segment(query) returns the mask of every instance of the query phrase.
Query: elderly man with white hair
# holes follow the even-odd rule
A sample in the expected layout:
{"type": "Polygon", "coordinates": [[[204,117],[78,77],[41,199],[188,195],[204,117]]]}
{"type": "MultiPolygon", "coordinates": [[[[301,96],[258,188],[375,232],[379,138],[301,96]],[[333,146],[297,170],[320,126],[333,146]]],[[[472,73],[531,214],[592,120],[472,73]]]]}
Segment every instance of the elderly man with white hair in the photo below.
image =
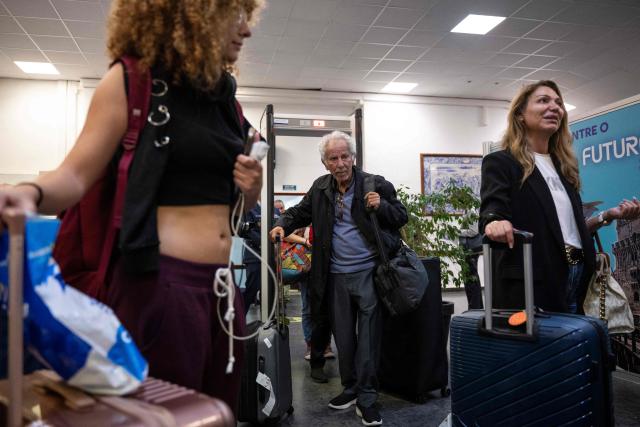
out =
{"type": "Polygon", "coordinates": [[[312,251],[312,264],[309,281],[308,300],[311,308],[312,326],[311,377],[318,382],[328,382],[323,369],[325,361],[323,352],[332,332],[337,346],[340,374],[344,391],[328,403],[331,409],[346,409],[356,403],[356,412],[364,425],[381,425],[382,421],[377,402],[377,369],[380,351],[381,323],[381,308],[374,288],[373,277],[379,258],[369,211],[376,212],[384,247],[389,258],[401,245],[399,230],[407,221],[406,209],[397,198],[394,186],[381,176],[368,174],[354,165],[356,148],[350,136],[341,132],[335,131],[321,138],[319,149],[322,163],[330,173],[317,178],[299,205],[290,208],[280,217],[271,233],[272,240],[277,235],[284,237],[296,229],[313,223],[315,240],[312,251]]]}

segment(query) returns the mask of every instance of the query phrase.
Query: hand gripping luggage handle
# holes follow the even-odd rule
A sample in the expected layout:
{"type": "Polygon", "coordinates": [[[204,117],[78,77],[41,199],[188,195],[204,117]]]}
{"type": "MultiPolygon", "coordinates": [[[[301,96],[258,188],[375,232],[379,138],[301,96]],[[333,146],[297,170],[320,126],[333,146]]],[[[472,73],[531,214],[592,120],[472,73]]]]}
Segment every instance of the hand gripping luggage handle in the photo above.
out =
{"type": "Polygon", "coordinates": [[[9,357],[8,365],[9,385],[8,427],[17,427],[22,425],[22,386],[23,364],[23,276],[24,250],[24,233],[26,216],[24,212],[15,209],[11,209],[2,214],[2,221],[7,224],[9,233],[9,301],[8,325],[9,339],[8,343],[9,357]]]}
{"type": "MultiPolygon", "coordinates": [[[[532,249],[533,234],[525,231],[514,230],[514,236],[515,244],[523,244],[524,272],[525,300],[526,326],[526,335],[533,336],[534,315],[533,290],[532,249]]],[[[492,246],[498,244],[487,237],[483,235],[483,251],[484,273],[485,299],[485,328],[489,331],[493,331],[492,282],[492,246]]]]}

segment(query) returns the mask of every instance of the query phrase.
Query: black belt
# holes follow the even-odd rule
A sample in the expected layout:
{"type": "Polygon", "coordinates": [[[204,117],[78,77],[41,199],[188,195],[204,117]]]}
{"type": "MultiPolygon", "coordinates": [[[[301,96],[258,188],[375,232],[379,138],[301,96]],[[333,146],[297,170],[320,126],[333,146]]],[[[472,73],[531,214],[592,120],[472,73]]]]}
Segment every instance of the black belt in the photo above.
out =
{"type": "Polygon", "coordinates": [[[569,265],[576,265],[584,260],[584,254],[582,249],[577,248],[570,245],[565,245],[565,253],[566,259],[569,265]]]}

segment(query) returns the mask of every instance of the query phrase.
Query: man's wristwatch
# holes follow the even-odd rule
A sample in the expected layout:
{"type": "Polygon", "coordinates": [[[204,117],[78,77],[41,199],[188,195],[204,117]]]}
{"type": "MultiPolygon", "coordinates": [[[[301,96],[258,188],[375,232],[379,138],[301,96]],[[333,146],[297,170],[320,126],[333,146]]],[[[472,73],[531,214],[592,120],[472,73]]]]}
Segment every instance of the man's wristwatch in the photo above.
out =
{"type": "Polygon", "coordinates": [[[610,222],[610,221],[605,219],[604,217],[605,211],[603,211],[599,213],[597,217],[598,223],[600,225],[605,226],[609,224],[610,222]]]}

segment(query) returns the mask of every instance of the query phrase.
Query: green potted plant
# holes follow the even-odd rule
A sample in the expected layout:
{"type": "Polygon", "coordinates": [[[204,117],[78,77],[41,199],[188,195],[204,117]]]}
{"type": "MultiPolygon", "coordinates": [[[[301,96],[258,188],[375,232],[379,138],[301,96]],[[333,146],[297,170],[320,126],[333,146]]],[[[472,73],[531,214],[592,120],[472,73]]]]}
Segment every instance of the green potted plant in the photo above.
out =
{"type": "MultiPolygon", "coordinates": [[[[408,215],[408,222],[401,230],[402,239],[416,252],[419,257],[439,257],[441,270],[441,285],[444,289],[450,285],[459,287],[469,278],[470,272],[465,259],[467,251],[457,243],[462,230],[471,228],[477,224],[480,201],[469,186],[460,186],[452,181],[443,190],[426,195],[411,193],[407,187],[401,187],[398,191],[398,197],[407,209],[408,215]],[[460,272],[456,274],[455,264],[460,272]]],[[[443,301],[442,309],[445,337],[448,336],[448,329],[450,318],[453,313],[454,305],[451,301],[443,301]]]]}
{"type": "Polygon", "coordinates": [[[398,197],[407,209],[408,215],[408,222],[401,230],[402,239],[421,257],[439,257],[441,261],[442,287],[447,288],[450,284],[458,288],[467,279],[470,272],[465,262],[466,250],[458,245],[458,238],[462,230],[471,228],[477,224],[480,201],[469,186],[458,186],[453,180],[443,190],[426,195],[411,193],[407,187],[401,187],[398,191],[398,197]],[[455,273],[454,265],[458,266],[460,270],[459,274],[455,273]]]}

